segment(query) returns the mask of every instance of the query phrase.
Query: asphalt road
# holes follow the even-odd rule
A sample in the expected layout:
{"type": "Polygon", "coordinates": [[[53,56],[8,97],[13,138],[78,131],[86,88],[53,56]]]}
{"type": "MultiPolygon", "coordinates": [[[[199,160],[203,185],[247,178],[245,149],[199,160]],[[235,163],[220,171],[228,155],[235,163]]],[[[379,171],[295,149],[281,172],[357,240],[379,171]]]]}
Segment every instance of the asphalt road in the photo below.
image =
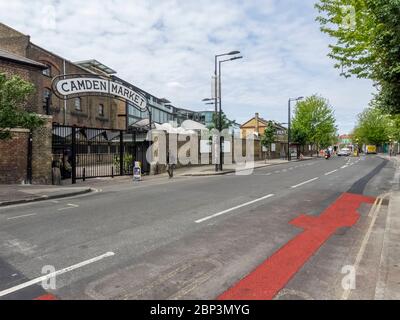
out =
{"type": "MultiPolygon", "coordinates": [[[[318,216],[344,193],[348,192],[375,197],[390,189],[390,178],[395,174],[392,164],[378,157],[317,159],[257,169],[250,176],[181,177],[170,180],[155,180],[133,184],[111,185],[96,193],[73,198],[9,207],[0,209],[0,299],[33,299],[48,292],[60,299],[214,299],[230,288],[302,231],[288,222],[302,214],[318,216]],[[42,290],[41,285],[43,266],[52,266],[57,270],[56,289],[42,290]]],[[[353,245],[363,235],[363,216],[355,227],[340,230],[321,247],[291,279],[275,298],[317,298],[335,299],[341,294],[340,283],[342,266],[355,249],[353,245]]],[[[359,210],[362,216],[368,214],[371,204],[363,204],[359,210]]]]}

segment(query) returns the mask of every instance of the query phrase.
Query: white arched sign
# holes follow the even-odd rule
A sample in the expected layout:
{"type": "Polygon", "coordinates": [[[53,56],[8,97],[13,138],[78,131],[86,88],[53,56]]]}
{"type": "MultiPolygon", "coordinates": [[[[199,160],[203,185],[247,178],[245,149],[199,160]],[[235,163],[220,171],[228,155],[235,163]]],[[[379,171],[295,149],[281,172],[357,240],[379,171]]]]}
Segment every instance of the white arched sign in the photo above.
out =
{"type": "Polygon", "coordinates": [[[76,76],[63,79],[67,76],[60,76],[53,79],[53,89],[58,96],[68,99],[82,95],[94,95],[98,94],[103,95],[103,94],[122,99],[130,102],[142,110],[147,108],[147,101],[145,97],[128,87],[122,84],[109,79],[84,75],[80,76],[76,76]]]}

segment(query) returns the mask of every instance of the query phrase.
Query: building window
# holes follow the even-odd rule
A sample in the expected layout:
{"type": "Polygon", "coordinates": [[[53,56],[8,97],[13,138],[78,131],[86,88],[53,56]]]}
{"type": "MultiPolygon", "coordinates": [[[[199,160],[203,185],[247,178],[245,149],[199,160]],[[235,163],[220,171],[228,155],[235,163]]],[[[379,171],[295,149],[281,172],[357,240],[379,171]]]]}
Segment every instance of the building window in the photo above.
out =
{"type": "Polygon", "coordinates": [[[42,71],[43,75],[50,77],[52,76],[52,69],[51,65],[47,64],[46,65],[47,68],[42,71]]]}
{"type": "Polygon", "coordinates": [[[103,118],[104,114],[104,106],[103,104],[99,104],[98,109],[99,116],[102,116],[103,118]]]}
{"type": "Polygon", "coordinates": [[[81,108],[81,98],[75,98],[74,102],[75,108],[75,110],[79,111],[83,110],[81,108]]]}
{"type": "Polygon", "coordinates": [[[51,90],[47,88],[45,88],[43,92],[43,106],[46,115],[50,115],[51,99],[51,90]]]}

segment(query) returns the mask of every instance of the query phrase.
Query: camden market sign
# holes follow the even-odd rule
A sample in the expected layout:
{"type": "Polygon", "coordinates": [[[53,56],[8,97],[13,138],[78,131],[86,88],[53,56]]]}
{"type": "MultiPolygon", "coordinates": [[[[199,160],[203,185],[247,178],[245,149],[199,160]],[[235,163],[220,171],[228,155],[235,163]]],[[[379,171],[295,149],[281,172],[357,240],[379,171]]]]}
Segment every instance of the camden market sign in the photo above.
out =
{"type": "Polygon", "coordinates": [[[147,105],[147,99],[132,89],[120,83],[113,80],[100,77],[84,75],[66,75],[64,76],[59,76],[53,79],[53,85],[52,83],[53,90],[57,96],[63,99],[70,99],[81,96],[90,95],[105,95],[128,101],[129,102],[141,109],[146,109],[147,105]]]}

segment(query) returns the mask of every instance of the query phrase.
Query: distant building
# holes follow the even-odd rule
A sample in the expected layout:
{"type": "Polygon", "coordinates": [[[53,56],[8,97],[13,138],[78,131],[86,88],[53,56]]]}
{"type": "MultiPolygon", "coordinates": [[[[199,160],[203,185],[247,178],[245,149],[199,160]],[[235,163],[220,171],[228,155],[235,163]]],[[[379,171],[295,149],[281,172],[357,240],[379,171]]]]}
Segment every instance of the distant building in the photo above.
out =
{"type": "MultiPolygon", "coordinates": [[[[246,138],[249,135],[253,135],[257,137],[261,137],[265,131],[270,122],[260,117],[258,112],[255,116],[240,126],[241,136],[242,138],[246,138]]],[[[287,141],[287,129],[280,124],[274,121],[272,121],[276,129],[276,133],[278,140],[287,141]]]]}
{"type": "Polygon", "coordinates": [[[202,123],[207,127],[211,126],[213,123],[213,117],[215,113],[215,111],[211,111],[210,110],[206,111],[203,111],[199,112],[202,118],[202,123]]]}
{"type": "MultiPolygon", "coordinates": [[[[253,136],[257,139],[261,139],[261,138],[270,122],[260,117],[258,112],[255,116],[240,126],[240,135],[242,139],[244,139],[249,136],[253,136]]],[[[287,154],[287,128],[280,124],[272,120],[272,122],[276,131],[276,139],[272,146],[272,156],[276,158],[282,157],[287,154]]],[[[265,153],[267,149],[263,148],[263,152],[265,153]]]]}
{"type": "Polygon", "coordinates": [[[344,134],[339,136],[339,145],[342,146],[349,146],[353,144],[353,138],[352,136],[347,134],[344,134]]]}

